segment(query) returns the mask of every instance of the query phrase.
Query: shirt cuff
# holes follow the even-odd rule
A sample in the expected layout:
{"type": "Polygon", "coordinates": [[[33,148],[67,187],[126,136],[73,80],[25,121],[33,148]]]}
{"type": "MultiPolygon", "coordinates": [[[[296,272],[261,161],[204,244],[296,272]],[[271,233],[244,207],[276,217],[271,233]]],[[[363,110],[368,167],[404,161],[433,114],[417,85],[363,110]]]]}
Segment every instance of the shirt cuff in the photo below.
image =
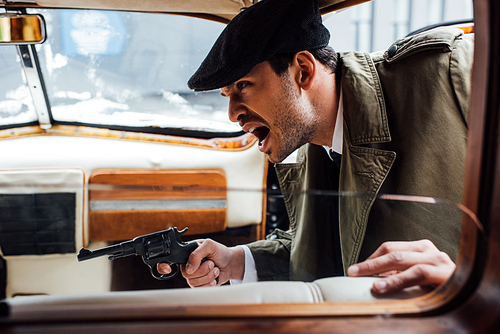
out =
{"type": "Polygon", "coordinates": [[[251,252],[249,248],[245,245],[240,245],[235,247],[239,247],[243,248],[245,256],[245,269],[244,273],[243,280],[230,280],[230,284],[232,285],[236,285],[245,283],[256,282],[258,281],[257,273],[255,263],[255,261],[251,252]]]}

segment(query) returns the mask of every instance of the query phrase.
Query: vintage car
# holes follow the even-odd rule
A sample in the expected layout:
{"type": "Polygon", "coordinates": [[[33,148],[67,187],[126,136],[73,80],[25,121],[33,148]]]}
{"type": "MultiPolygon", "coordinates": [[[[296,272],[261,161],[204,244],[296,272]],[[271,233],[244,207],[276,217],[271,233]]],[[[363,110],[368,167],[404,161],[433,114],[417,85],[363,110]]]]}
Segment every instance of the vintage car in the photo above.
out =
{"type": "MultiPolygon", "coordinates": [[[[170,1],[162,0],[135,2],[109,0],[95,1],[36,0],[0,1],[0,241],[1,256],[0,275],[0,329],[6,332],[192,332],[209,333],[292,332],[296,333],[349,332],[498,332],[500,325],[500,270],[495,257],[500,253],[499,162],[499,81],[500,27],[494,19],[500,15],[500,6],[494,0],[473,0],[475,40],[469,118],[469,132],[463,203],[453,203],[446,199],[383,195],[376,200],[389,202],[388,206],[413,205],[421,209],[423,215],[445,215],[462,223],[457,269],[449,281],[433,290],[416,287],[383,298],[369,291],[376,277],[329,277],[310,282],[261,282],[212,288],[190,289],[180,275],[170,280],[156,280],[153,264],[149,269],[140,256],[101,256],[83,261],[76,260],[81,248],[96,250],[171,228],[185,229],[181,244],[199,238],[210,238],[230,246],[260,240],[276,228],[286,230],[289,224],[273,166],[257,148],[257,139],[227,120],[227,100],[216,92],[193,93],[185,85],[227,23],[253,0],[170,1]]],[[[319,0],[320,8],[324,15],[361,3],[367,0],[319,0]]],[[[339,194],[314,190],[306,196],[322,196],[327,201],[337,201],[339,196],[360,196],[364,194],[339,194]]],[[[459,24],[467,33],[472,29],[459,24]]]]}

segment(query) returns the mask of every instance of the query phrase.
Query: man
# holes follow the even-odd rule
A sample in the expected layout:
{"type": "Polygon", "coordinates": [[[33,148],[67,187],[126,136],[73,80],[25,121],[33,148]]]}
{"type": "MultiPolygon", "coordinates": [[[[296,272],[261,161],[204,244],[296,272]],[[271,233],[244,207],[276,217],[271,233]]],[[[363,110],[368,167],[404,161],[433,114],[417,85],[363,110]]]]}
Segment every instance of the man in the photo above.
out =
{"type": "MultiPolygon", "coordinates": [[[[472,52],[472,40],[456,30],[435,31],[398,41],[383,54],[344,53],[339,56],[328,46],[329,34],[322,22],[316,0],[264,0],[245,10],[230,22],[198,70],[189,81],[190,88],[198,91],[221,89],[221,94],[229,98],[229,118],[257,137],[260,150],[266,154],[271,162],[279,163],[300,146],[296,164],[277,164],[276,168],[291,223],[290,231],[276,231],[266,240],[231,249],[210,240],[202,240],[181,271],[191,287],[222,284],[230,280],[310,280],[338,275],[360,276],[393,273],[373,285],[375,293],[388,293],[413,285],[438,285],[450,277],[456,266],[447,254],[453,257],[457,254],[460,232],[460,217],[449,220],[447,213],[420,210],[404,205],[396,206],[375,200],[378,194],[389,193],[432,196],[461,202],[467,125],[466,121],[472,52]],[[304,196],[310,189],[361,193],[365,196],[344,196],[331,204],[317,196],[304,196]]],[[[162,274],[171,271],[166,263],[157,267],[162,274]]]]}

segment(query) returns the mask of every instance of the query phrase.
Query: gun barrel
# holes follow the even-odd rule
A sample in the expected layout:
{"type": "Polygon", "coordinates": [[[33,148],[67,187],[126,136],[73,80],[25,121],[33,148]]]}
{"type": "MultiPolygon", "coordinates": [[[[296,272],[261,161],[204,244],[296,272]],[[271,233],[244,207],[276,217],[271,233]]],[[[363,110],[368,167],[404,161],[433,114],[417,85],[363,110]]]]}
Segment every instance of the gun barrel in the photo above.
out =
{"type": "Polygon", "coordinates": [[[85,248],[80,249],[80,250],[77,256],[78,261],[82,261],[102,256],[108,255],[112,255],[125,252],[124,251],[122,244],[117,244],[110,246],[94,250],[85,249],[85,248]]]}

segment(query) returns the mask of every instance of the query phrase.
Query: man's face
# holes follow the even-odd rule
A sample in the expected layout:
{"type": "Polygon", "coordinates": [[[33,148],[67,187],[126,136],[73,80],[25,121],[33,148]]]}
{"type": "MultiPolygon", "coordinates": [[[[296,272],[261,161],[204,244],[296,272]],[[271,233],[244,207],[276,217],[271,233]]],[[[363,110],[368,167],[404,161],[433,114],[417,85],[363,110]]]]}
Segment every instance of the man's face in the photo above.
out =
{"type": "Polygon", "coordinates": [[[221,89],[221,95],[229,97],[229,119],[234,122],[239,122],[245,132],[250,132],[258,138],[260,151],[266,153],[270,161],[274,163],[280,162],[302,145],[311,141],[318,128],[318,121],[313,108],[299,93],[299,88],[292,81],[288,71],[280,77],[275,73],[267,61],[257,65],[246,75],[234,83],[221,89]]]}

